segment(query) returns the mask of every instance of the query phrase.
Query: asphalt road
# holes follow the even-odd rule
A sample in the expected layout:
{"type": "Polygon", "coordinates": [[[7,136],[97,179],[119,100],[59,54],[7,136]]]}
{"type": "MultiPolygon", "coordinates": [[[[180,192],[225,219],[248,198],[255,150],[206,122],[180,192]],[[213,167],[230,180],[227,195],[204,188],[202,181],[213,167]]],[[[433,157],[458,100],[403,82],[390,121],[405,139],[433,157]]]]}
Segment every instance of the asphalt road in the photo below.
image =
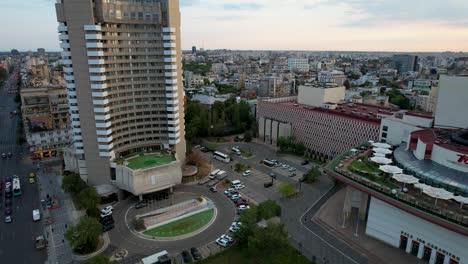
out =
{"type": "Polygon", "coordinates": [[[11,263],[44,263],[47,254],[45,250],[41,251],[37,251],[34,246],[34,240],[36,236],[42,234],[42,222],[33,222],[32,217],[32,210],[39,208],[39,193],[36,185],[29,183],[27,178],[29,172],[34,171],[25,149],[16,145],[16,126],[18,117],[10,118],[10,111],[16,110],[16,105],[14,101],[15,94],[8,94],[6,88],[2,87],[0,90],[0,153],[6,153],[11,152],[14,156],[4,159],[0,158],[0,179],[4,181],[5,177],[14,175],[18,175],[21,180],[21,185],[23,194],[21,196],[12,198],[12,213],[13,223],[4,223],[4,188],[2,188],[1,203],[2,215],[0,223],[0,263],[10,264],[11,263]],[[20,159],[23,152],[24,159],[20,159]]]}

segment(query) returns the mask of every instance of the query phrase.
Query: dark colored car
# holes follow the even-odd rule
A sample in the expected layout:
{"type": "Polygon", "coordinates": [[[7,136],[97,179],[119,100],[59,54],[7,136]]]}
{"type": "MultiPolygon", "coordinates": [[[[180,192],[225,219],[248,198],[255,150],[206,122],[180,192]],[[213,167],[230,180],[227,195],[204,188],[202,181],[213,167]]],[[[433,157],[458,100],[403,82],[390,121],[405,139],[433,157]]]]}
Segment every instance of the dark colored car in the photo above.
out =
{"type": "Polygon", "coordinates": [[[103,232],[106,232],[114,228],[114,224],[109,224],[111,225],[104,225],[103,228],[103,232]]]}
{"type": "Polygon", "coordinates": [[[115,223],[114,218],[113,220],[112,216],[110,217],[102,218],[98,221],[102,222],[100,223],[105,226],[106,225],[110,225],[115,223]]]}
{"type": "Polygon", "coordinates": [[[12,211],[10,207],[6,207],[4,211],[5,215],[11,215],[12,211]]]}
{"type": "Polygon", "coordinates": [[[184,263],[188,263],[192,261],[192,257],[190,255],[188,251],[184,250],[181,254],[181,255],[183,259],[184,263]]]}
{"type": "Polygon", "coordinates": [[[197,248],[193,247],[190,250],[191,253],[194,260],[196,260],[196,261],[201,259],[201,255],[197,248]]]}
{"type": "Polygon", "coordinates": [[[146,207],[148,204],[145,202],[138,202],[135,206],[136,209],[140,209],[146,207]]]}
{"type": "Polygon", "coordinates": [[[273,186],[273,182],[266,182],[268,183],[264,183],[264,188],[268,188],[273,186]]]}
{"type": "Polygon", "coordinates": [[[309,164],[309,161],[305,160],[301,163],[301,165],[305,165],[309,164]]]}
{"type": "Polygon", "coordinates": [[[5,199],[5,206],[11,206],[12,204],[12,200],[10,199],[5,199]]]}
{"type": "Polygon", "coordinates": [[[205,152],[209,152],[210,150],[205,146],[201,146],[200,149],[200,151],[205,152]]]}
{"type": "Polygon", "coordinates": [[[5,190],[5,198],[11,198],[12,197],[12,193],[10,189],[8,188],[6,189],[5,190]]]}
{"type": "Polygon", "coordinates": [[[12,180],[10,176],[8,176],[5,178],[5,182],[11,182],[12,180]]]}

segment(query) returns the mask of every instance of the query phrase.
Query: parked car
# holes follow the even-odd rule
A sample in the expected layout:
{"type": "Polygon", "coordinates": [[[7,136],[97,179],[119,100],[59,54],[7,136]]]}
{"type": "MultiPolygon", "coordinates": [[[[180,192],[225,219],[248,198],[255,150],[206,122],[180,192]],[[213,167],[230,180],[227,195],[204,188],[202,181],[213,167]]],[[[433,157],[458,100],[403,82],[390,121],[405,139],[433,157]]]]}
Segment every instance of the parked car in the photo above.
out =
{"type": "Polygon", "coordinates": [[[305,160],[302,162],[301,161],[301,165],[305,165],[309,164],[309,161],[305,160]]]}
{"type": "Polygon", "coordinates": [[[109,211],[105,213],[101,212],[100,217],[103,218],[107,217],[112,215],[112,211],[109,211]]]}
{"type": "Polygon", "coordinates": [[[236,200],[242,197],[241,196],[240,194],[235,194],[230,197],[232,201],[233,200],[236,200]]]}
{"type": "Polygon", "coordinates": [[[193,247],[190,250],[192,256],[195,261],[200,260],[202,257],[200,253],[197,248],[193,247]]]}
{"type": "Polygon", "coordinates": [[[238,184],[240,185],[236,185],[233,187],[237,190],[239,190],[244,188],[246,187],[242,184],[238,184]]]}
{"type": "Polygon", "coordinates": [[[211,186],[213,187],[210,187],[210,191],[215,193],[216,191],[217,193],[217,188],[215,186],[211,186]]]}
{"type": "Polygon", "coordinates": [[[148,204],[145,202],[138,202],[135,206],[136,209],[140,209],[146,207],[148,204]]]}
{"type": "Polygon", "coordinates": [[[2,158],[6,158],[7,157],[6,153],[2,153],[2,158]]]}
{"type": "Polygon", "coordinates": [[[288,169],[290,166],[286,164],[282,164],[281,167],[283,169],[288,169]]]}
{"type": "Polygon", "coordinates": [[[291,173],[287,176],[292,177],[296,176],[296,173],[293,172],[291,173]]]}
{"type": "Polygon", "coordinates": [[[8,207],[12,205],[12,200],[10,199],[5,199],[5,206],[9,206],[8,207]]]}
{"type": "Polygon", "coordinates": [[[264,183],[264,188],[268,188],[273,186],[273,182],[268,182],[264,183]]]}
{"type": "Polygon", "coordinates": [[[114,228],[114,224],[109,224],[111,225],[107,225],[103,226],[103,233],[108,231],[114,228]]]}
{"type": "Polygon", "coordinates": [[[29,178],[29,182],[30,184],[34,184],[35,182],[35,178],[29,178]]]}
{"type": "Polygon", "coordinates": [[[4,211],[4,213],[7,217],[7,215],[11,215],[12,211],[10,207],[6,207],[4,211]]]}
{"type": "Polygon", "coordinates": [[[227,240],[229,243],[232,243],[234,240],[232,237],[225,234],[223,235],[219,238],[227,240]]]}
{"type": "Polygon", "coordinates": [[[276,176],[276,175],[277,174],[271,173],[270,172],[269,176],[274,179],[278,178],[276,176]]]}
{"type": "Polygon", "coordinates": [[[242,173],[242,175],[245,176],[243,177],[248,176],[252,174],[251,170],[247,170],[242,173]]]}
{"type": "Polygon", "coordinates": [[[216,239],[216,243],[220,246],[223,247],[227,247],[229,243],[226,239],[225,239],[220,238],[216,239]]]}
{"type": "Polygon", "coordinates": [[[290,167],[289,170],[289,172],[293,172],[297,170],[296,169],[295,167],[290,167]]]}
{"type": "Polygon", "coordinates": [[[185,264],[186,263],[192,262],[192,258],[189,253],[189,252],[185,250],[181,252],[181,255],[185,264]]]}
{"type": "Polygon", "coordinates": [[[12,157],[12,153],[10,152],[8,152],[7,155],[8,157],[12,157]]]}
{"type": "Polygon", "coordinates": [[[106,214],[110,212],[112,213],[113,210],[113,206],[109,205],[111,206],[107,206],[101,209],[101,213],[106,214]]]}
{"type": "Polygon", "coordinates": [[[239,211],[242,211],[250,209],[250,206],[248,205],[239,205],[238,208],[239,211]]]}
{"type": "Polygon", "coordinates": [[[7,215],[6,217],[5,215],[5,223],[11,223],[12,222],[12,218],[11,215],[7,215]]]}

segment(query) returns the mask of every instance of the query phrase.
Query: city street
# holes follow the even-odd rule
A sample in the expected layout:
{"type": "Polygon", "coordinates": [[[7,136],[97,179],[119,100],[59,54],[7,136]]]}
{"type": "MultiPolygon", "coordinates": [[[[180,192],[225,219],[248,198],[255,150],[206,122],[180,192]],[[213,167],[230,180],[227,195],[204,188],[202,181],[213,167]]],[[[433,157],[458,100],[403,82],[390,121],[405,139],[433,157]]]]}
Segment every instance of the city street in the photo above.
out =
{"type": "Polygon", "coordinates": [[[42,235],[42,221],[33,222],[32,213],[33,209],[39,209],[39,195],[37,185],[28,183],[28,174],[34,170],[27,151],[25,147],[21,148],[16,143],[16,128],[18,116],[10,117],[10,112],[16,110],[16,104],[14,101],[15,94],[8,94],[6,86],[0,89],[0,153],[6,153],[10,152],[13,154],[11,158],[0,158],[0,180],[4,181],[7,176],[17,175],[20,176],[22,195],[18,197],[12,197],[12,223],[5,223],[4,218],[5,201],[4,190],[5,185],[3,184],[1,199],[2,217],[0,223],[0,255],[1,263],[44,263],[47,256],[47,250],[37,251],[34,242],[36,236],[42,235]]]}

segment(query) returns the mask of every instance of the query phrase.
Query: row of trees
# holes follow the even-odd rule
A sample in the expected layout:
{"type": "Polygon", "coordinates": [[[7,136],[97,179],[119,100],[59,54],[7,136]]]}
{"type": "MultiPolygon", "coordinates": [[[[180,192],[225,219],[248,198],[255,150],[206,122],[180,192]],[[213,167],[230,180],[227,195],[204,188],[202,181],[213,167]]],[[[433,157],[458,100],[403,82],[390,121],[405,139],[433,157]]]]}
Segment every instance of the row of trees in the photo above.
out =
{"type": "MultiPolygon", "coordinates": [[[[95,188],[87,185],[78,174],[66,171],[65,170],[61,188],[72,195],[74,201],[77,201],[80,207],[86,210],[88,216],[83,216],[78,224],[69,228],[65,233],[65,237],[69,242],[74,251],[81,254],[85,254],[93,252],[97,248],[100,234],[102,233],[102,226],[99,221],[100,213],[97,207],[100,202],[100,197],[95,188]]],[[[102,263],[100,262],[89,262],[92,263],[102,263]]]]}
{"type": "Polygon", "coordinates": [[[281,212],[281,208],[274,201],[268,200],[241,213],[240,220],[242,223],[239,230],[235,234],[238,246],[241,251],[248,256],[249,263],[263,264],[295,263],[299,264],[311,263],[289,244],[287,233],[282,224],[276,224],[271,221],[265,226],[258,225],[258,222],[263,219],[267,220],[275,216],[280,216],[281,212]]]}
{"type": "Polygon", "coordinates": [[[250,105],[244,100],[237,102],[235,97],[232,97],[224,102],[215,102],[211,107],[207,105],[202,104],[198,101],[189,101],[186,108],[186,114],[185,118],[186,122],[186,139],[191,140],[197,137],[216,136],[222,136],[232,134],[243,133],[253,129],[254,119],[251,113],[250,105]]]}
{"type": "Polygon", "coordinates": [[[387,92],[387,96],[389,96],[389,99],[390,103],[398,106],[402,109],[413,109],[413,106],[408,98],[397,89],[393,89],[387,92]]]}
{"type": "Polygon", "coordinates": [[[278,147],[279,145],[280,152],[287,153],[291,153],[302,156],[305,152],[306,148],[303,143],[298,142],[296,143],[293,137],[279,137],[277,141],[278,147]]]}

